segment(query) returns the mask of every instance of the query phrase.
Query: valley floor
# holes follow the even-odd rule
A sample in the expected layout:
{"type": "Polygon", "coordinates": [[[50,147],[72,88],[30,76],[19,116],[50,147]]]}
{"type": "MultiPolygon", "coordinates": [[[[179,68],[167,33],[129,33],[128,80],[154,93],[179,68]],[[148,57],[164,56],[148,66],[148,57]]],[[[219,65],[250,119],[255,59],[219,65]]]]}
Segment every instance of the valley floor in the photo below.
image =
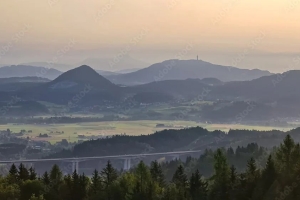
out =
{"type": "Polygon", "coordinates": [[[228,131],[232,129],[266,130],[273,130],[273,129],[285,131],[289,130],[295,127],[295,124],[287,127],[258,126],[235,124],[213,124],[199,123],[192,121],[172,121],[138,120],[136,121],[120,121],[98,122],[85,123],[63,124],[12,124],[0,125],[0,130],[5,130],[10,129],[14,133],[18,133],[22,130],[26,130],[25,131],[22,137],[28,137],[33,140],[39,140],[48,141],[51,143],[55,143],[65,139],[70,142],[101,138],[114,135],[126,134],[127,135],[143,135],[150,134],[165,129],[182,129],[184,128],[200,126],[209,130],[210,131],[217,130],[228,131]],[[47,134],[47,136],[38,136],[41,134],[47,134]]]}

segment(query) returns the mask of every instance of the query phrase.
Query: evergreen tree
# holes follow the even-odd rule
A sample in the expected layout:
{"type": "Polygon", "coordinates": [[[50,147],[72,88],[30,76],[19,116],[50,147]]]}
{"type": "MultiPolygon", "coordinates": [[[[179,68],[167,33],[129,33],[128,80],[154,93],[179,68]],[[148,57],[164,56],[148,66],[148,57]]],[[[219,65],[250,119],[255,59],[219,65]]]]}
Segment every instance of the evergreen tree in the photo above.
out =
{"type": "Polygon", "coordinates": [[[228,200],[229,198],[230,178],[230,169],[228,165],[227,160],[223,153],[221,149],[220,150],[219,148],[214,156],[215,163],[214,161],[214,170],[215,172],[213,176],[213,181],[212,187],[210,193],[210,199],[215,200],[223,199],[224,200],[228,200]]]}
{"type": "Polygon", "coordinates": [[[230,168],[230,182],[232,186],[236,184],[237,180],[237,174],[236,169],[234,165],[233,164],[230,168]]]}
{"type": "Polygon", "coordinates": [[[172,183],[168,185],[163,196],[162,200],[177,200],[178,198],[178,192],[176,188],[175,184],[172,183]]]}
{"type": "Polygon", "coordinates": [[[50,171],[50,175],[49,177],[51,182],[54,183],[60,183],[62,181],[63,175],[58,165],[55,164],[50,171]]]}
{"type": "Polygon", "coordinates": [[[277,173],[274,162],[271,155],[268,158],[266,165],[262,172],[260,184],[258,184],[258,186],[260,189],[262,198],[266,199],[271,196],[270,195],[271,193],[276,194],[276,188],[274,188],[275,183],[276,185],[277,179],[277,173]]]}
{"type": "Polygon", "coordinates": [[[17,167],[13,164],[10,168],[9,173],[8,180],[10,184],[16,184],[18,181],[18,171],[17,167]]]}
{"type": "Polygon", "coordinates": [[[58,165],[54,164],[50,171],[49,177],[50,181],[49,188],[48,188],[50,196],[49,198],[52,199],[60,199],[60,188],[62,184],[63,178],[62,172],[61,171],[58,165]]]}
{"type": "Polygon", "coordinates": [[[36,180],[25,180],[27,181],[22,181],[21,187],[20,185],[21,191],[20,200],[26,200],[31,199],[29,198],[33,195],[39,196],[42,195],[44,187],[42,183],[40,181],[36,180]]]}
{"type": "Polygon", "coordinates": [[[190,195],[192,200],[199,200],[197,199],[205,200],[207,199],[208,187],[208,186],[207,182],[202,180],[198,169],[197,168],[196,172],[191,175],[190,182],[190,195]]]}
{"type": "Polygon", "coordinates": [[[51,190],[50,180],[48,172],[47,171],[42,175],[41,180],[41,181],[44,185],[44,197],[46,200],[50,200],[51,196],[50,192],[51,190]]]}
{"type": "Polygon", "coordinates": [[[135,176],[135,185],[133,194],[133,198],[136,199],[147,199],[149,196],[148,192],[152,189],[151,186],[151,176],[150,171],[143,161],[141,161],[137,166],[134,172],[135,176]]]}
{"type": "Polygon", "coordinates": [[[106,198],[110,200],[111,198],[110,186],[114,183],[113,182],[117,180],[118,176],[117,170],[114,168],[113,167],[110,161],[108,161],[106,166],[101,172],[101,178],[104,184],[104,189],[106,194],[106,198]]]}
{"type": "Polygon", "coordinates": [[[72,178],[70,174],[67,174],[64,178],[63,180],[64,184],[62,186],[63,189],[60,191],[62,191],[62,195],[61,195],[63,200],[74,200],[72,199],[73,193],[72,195],[73,190],[71,189],[73,189],[72,184],[72,178]]]}
{"type": "Polygon", "coordinates": [[[17,176],[18,172],[18,170],[16,166],[14,165],[16,164],[12,164],[11,168],[10,166],[9,174],[12,176],[17,176]]]}
{"type": "Polygon", "coordinates": [[[79,176],[79,188],[78,195],[78,199],[82,200],[86,198],[87,196],[87,192],[88,182],[87,177],[83,174],[79,176]]]}
{"type": "Polygon", "coordinates": [[[81,191],[80,184],[80,178],[76,171],[77,170],[75,170],[72,175],[72,179],[71,192],[72,200],[80,200],[80,189],[81,191]]]}
{"type": "Polygon", "coordinates": [[[251,157],[247,164],[246,175],[247,175],[249,179],[254,179],[256,178],[258,174],[258,170],[254,159],[252,158],[254,157],[251,157]]]}
{"type": "Polygon", "coordinates": [[[287,135],[283,142],[278,149],[276,153],[277,166],[282,175],[283,173],[284,175],[285,176],[281,178],[285,181],[284,182],[283,184],[285,184],[292,178],[293,166],[293,160],[292,156],[295,145],[295,143],[293,139],[292,139],[290,135],[287,135]]]}
{"type": "Polygon", "coordinates": [[[19,179],[17,180],[24,181],[25,181],[29,179],[29,173],[26,167],[21,163],[19,166],[18,174],[17,178],[19,179]]]}
{"type": "Polygon", "coordinates": [[[236,199],[237,194],[239,187],[238,189],[239,183],[239,179],[236,169],[234,165],[233,164],[230,168],[230,184],[229,195],[230,199],[236,199]]]}
{"type": "Polygon", "coordinates": [[[89,195],[90,199],[97,199],[102,189],[101,182],[101,178],[98,171],[96,170],[95,170],[92,175],[91,180],[91,186],[89,192],[90,190],[89,195]]]}
{"type": "Polygon", "coordinates": [[[151,162],[150,171],[153,182],[154,181],[158,183],[160,187],[164,187],[165,185],[165,179],[161,165],[155,160],[156,161],[151,162]]]}
{"type": "Polygon", "coordinates": [[[172,181],[176,187],[177,193],[177,199],[184,199],[188,198],[188,180],[187,176],[184,171],[184,169],[182,165],[179,165],[176,171],[173,176],[172,181]]]}
{"type": "Polygon", "coordinates": [[[49,185],[50,184],[50,180],[48,172],[46,171],[43,175],[41,179],[42,179],[42,180],[45,185],[49,185]]]}
{"type": "Polygon", "coordinates": [[[30,167],[29,172],[29,179],[32,180],[36,180],[37,179],[37,175],[33,167],[30,167]]]}
{"type": "Polygon", "coordinates": [[[253,197],[251,196],[254,195],[254,191],[257,184],[260,176],[259,174],[259,170],[258,170],[254,159],[252,158],[248,161],[247,165],[246,174],[245,172],[246,183],[244,193],[245,198],[249,197],[253,197]]]}

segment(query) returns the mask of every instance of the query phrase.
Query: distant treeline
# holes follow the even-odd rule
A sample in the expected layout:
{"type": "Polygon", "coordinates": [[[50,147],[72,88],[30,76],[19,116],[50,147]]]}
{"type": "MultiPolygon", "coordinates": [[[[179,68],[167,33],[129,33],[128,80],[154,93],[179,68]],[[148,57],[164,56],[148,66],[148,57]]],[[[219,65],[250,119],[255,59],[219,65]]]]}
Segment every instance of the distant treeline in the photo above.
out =
{"type": "Polygon", "coordinates": [[[112,115],[107,115],[109,116],[99,117],[68,117],[64,116],[52,117],[31,117],[33,118],[27,117],[22,118],[8,117],[3,118],[5,117],[0,118],[0,124],[17,123],[23,124],[21,123],[28,124],[55,124],[70,123],[74,123],[93,122],[112,121],[123,120],[125,121],[127,119],[119,118],[118,116],[112,115]]]}
{"type": "Polygon", "coordinates": [[[52,155],[51,158],[72,157],[99,156],[135,154],[161,152],[180,151],[195,150],[216,149],[222,147],[227,148],[231,147],[236,148],[239,146],[245,146],[251,143],[256,143],[260,146],[271,148],[279,144],[287,134],[291,134],[296,141],[300,141],[300,128],[285,132],[277,130],[269,131],[243,130],[231,130],[227,133],[222,131],[209,131],[206,129],[199,127],[195,127],[193,128],[189,128],[178,130],[165,130],[157,132],[153,134],[136,136],[123,135],[119,135],[104,139],[90,140],[77,145],[72,150],[65,150],[52,155]]]}

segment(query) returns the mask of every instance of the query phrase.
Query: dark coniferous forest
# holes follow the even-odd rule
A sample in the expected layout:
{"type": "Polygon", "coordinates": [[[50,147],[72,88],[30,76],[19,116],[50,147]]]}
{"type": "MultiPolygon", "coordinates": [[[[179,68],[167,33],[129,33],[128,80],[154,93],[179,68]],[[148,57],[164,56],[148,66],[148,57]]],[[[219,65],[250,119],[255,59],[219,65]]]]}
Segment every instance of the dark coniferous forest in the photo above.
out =
{"type": "MultiPolygon", "coordinates": [[[[210,155],[213,160],[213,167],[212,175],[208,177],[203,176],[203,166],[198,166],[199,161],[204,158],[203,156],[198,159],[194,159],[189,157],[183,162],[177,160],[171,163],[161,163],[154,161],[148,166],[142,161],[131,170],[126,172],[117,170],[109,161],[105,168],[100,171],[95,170],[90,178],[83,174],[78,174],[75,170],[72,174],[64,175],[61,169],[55,164],[50,171],[42,174],[37,174],[33,168],[26,168],[22,163],[19,166],[11,165],[8,175],[0,177],[0,200],[13,200],[17,199],[24,200],[96,200],[102,199],[107,200],[212,200],[242,200],[246,199],[265,200],[278,199],[295,200],[300,198],[300,145],[294,141],[290,135],[287,135],[280,145],[272,150],[267,157],[265,164],[262,166],[258,164],[261,160],[260,156],[246,158],[240,148],[239,152],[230,149],[218,149],[215,151],[206,150],[205,154],[210,155]],[[170,170],[173,164],[177,164],[175,170],[171,177],[167,177],[166,171],[170,170]],[[235,167],[241,165],[238,161],[245,162],[245,167],[242,171],[235,167]],[[235,161],[235,165],[231,165],[233,157],[239,157],[235,161]]],[[[257,148],[255,144],[251,144],[245,149],[257,148]]]]}

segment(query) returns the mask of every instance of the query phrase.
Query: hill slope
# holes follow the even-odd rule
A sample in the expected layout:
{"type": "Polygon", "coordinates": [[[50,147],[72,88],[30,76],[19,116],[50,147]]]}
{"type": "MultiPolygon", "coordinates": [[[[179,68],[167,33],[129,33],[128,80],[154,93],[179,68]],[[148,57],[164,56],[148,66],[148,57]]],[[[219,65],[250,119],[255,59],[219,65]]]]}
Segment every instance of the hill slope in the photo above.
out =
{"type": "Polygon", "coordinates": [[[13,77],[9,78],[0,78],[0,91],[17,91],[26,89],[40,85],[44,84],[45,83],[50,82],[50,80],[45,78],[37,77],[13,77]]]}
{"type": "Polygon", "coordinates": [[[84,87],[88,85],[93,86],[93,90],[109,90],[117,88],[117,86],[112,83],[108,80],[96,72],[95,70],[90,67],[86,65],[82,65],[82,66],[76,68],[68,71],[64,73],[58,77],[54,80],[46,84],[47,87],[48,85],[48,89],[56,90],[59,89],[64,89],[69,92],[76,88],[76,89],[84,87]]]}
{"type": "Polygon", "coordinates": [[[22,91],[24,99],[34,99],[34,100],[51,102],[61,104],[66,104],[70,102],[77,103],[95,103],[99,104],[103,100],[113,100],[118,98],[119,92],[119,87],[115,85],[100,75],[94,70],[88,66],[84,65],[77,68],[68,71],[64,73],[52,81],[44,84],[38,87],[32,88],[27,91],[22,91]]]}
{"type": "Polygon", "coordinates": [[[300,81],[300,70],[292,70],[281,74],[277,74],[263,77],[249,81],[245,81],[229,82],[215,88],[212,93],[216,95],[222,96],[239,97],[243,98],[262,99],[266,99],[276,101],[283,98],[300,98],[300,87],[299,89],[300,81]]]}
{"type": "Polygon", "coordinates": [[[161,63],[154,64],[149,67],[131,73],[108,76],[107,78],[113,82],[117,84],[133,85],[149,83],[154,81],[169,80],[183,80],[191,78],[196,79],[211,78],[215,78],[225,82],[230,81],[239,81],[252,80],[264,76],[271,75],[271,72],[254,69],[256,70],[241,69],[213,64],[199,60],[169,60],[161,63]]]}
{"type": "Polygon", "coordinates": [[[46,78],[38,77],[10,77],[8,78],[0,78],[0,84],[7,83],[23,83],[34,82],[38,83],[37,82],[41,83],[50,82],[50,80],[46,78]]]}
{"type": "Polygon", "coordinates": [[[134,89],[137,92],[149,93],[153,93],[157,92],[171,95],[177,98],[194,98],[199,95],[203,93],[205,93],[211,90],[211,86],[208,85],[202,82],[201,80],[197,79],[188,79],[186,80],[169,80],[154,82],[142,85],[134,86],[130,88],[134,89]]]}

